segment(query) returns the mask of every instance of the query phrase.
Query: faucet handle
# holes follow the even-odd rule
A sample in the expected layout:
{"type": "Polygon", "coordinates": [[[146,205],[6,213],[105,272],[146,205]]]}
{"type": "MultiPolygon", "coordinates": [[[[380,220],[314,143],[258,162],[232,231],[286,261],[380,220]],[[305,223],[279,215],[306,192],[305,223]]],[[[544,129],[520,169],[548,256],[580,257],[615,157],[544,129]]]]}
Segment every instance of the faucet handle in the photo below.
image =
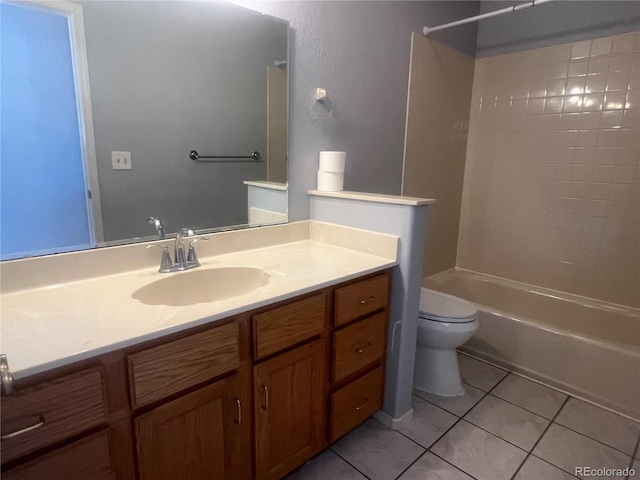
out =
{"type": "Polygon", "coordinates": [[[146,246],[147,250],[155,247],[163,249],[163,252],[160,267],[158,272],[162,273],[166,273],[172,271],[173,263],[170,256],[169,249],[166,245],[162,244],[154,244],[146,246]]]}
{"type": "Polygon", "coordinates": [[[180,232],[184,237],[195,236],[196,233],[195,232],[193,229],[185,227],[183,227],[180,231],[180,232]]]}
{"type": "Polygon", "coordinates": [[[198,242],[205,240],[203,241],[209,240],[209,236],[204,236],[206,237],[197,238],[190,242],[189,247],[188,253],[187,262],[192,264],[194,267],[199,266],[200,266],[200,264],[197,257],[194,245],[198,242]]]}

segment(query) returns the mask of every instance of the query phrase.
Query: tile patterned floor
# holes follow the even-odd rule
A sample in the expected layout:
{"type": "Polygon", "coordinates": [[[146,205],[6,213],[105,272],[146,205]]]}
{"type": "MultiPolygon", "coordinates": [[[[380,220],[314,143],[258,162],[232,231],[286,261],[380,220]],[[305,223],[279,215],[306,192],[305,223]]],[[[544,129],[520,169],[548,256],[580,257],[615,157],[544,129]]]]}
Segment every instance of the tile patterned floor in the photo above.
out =
{"type": "Polygon", "coordinates": [[[466,480],[567,480],[586,477],[576,477],[574,468],[578,466],[621,469],[633,467],[637,475],[628,480],[640,480],[640,424],[495,366],[461,354],[459,358],[462,379],[465,384],[466,396],[449,398],[417,393],[413,398],[414,415],[412,420],[396,432],[372,418],[288,476],[287,480],[466,480]]]}

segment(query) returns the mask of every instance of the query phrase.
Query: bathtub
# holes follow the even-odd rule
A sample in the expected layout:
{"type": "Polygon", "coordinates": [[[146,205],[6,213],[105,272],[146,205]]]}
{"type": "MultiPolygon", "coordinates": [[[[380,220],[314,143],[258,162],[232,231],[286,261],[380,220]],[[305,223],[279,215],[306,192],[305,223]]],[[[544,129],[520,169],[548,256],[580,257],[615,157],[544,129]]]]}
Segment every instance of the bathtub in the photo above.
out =
{"type": "Polygon", "coordinates": [[[589,400],[636,419],[640,419],[640,310],[607,303],[460,269],[452,269],[423,279],[424,287],[454,295],[472,302],[478,306],[479,331],[461,350],[504,366],[582,398],[589,400]]]}

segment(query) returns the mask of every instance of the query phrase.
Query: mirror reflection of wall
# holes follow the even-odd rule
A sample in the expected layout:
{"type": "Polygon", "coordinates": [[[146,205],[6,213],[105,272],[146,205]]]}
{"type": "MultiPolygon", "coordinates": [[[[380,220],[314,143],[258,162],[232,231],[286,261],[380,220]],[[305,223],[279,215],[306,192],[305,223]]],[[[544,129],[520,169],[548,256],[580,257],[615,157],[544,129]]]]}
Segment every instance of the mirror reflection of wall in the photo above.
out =
{"type": "MultiPolygon", "coordinates": [[[[168,234],[184,227],[200,230],[247,224],[247,189],[243,182],[272,179],[286,183],[287,119],[287,69],[286,64],[288,49],[288,26],[286,22],[233,5],[220,2],[176,1],[150,2],[126,1],[79,1],[83,12],[97,170],[98,192],[101,206],[98,216],[104,230],[103,240],[108,243],[125,243],[131,239],[152,238],[156,231],[146,220],[151,216],[161,219],[168,234]],[[195,162],[189,158],[189,150],[197,150],[200,155],[237,156],[259,151],[262,157],[260,161],[195,162]],[[114,152],[131,152],[131,170],[116,170],[111,166],[114,152]],[[271,69],[277,70],[278,80],[271,80],[271,69]]],[[[40,32],[24,31],[23,38],[28,44],[40,32]]],[[[3,208],[1,220],[5,231],[10,229],[7,212],[3,208]]],[[[63,172],[59,169],[49,180],[54,183],[63,172]]],[[[37,233],[24,230],[16,235],[22,237],[37,233]]],[[[3,60],[3,72],[10,69],[3,60]]],[[[9,180],[20,184],[20,178],[9,180]]]]}
{"type": "Polygon", "coordinates": [[[161,218],[168,232],[174,232],[185,226],[195,229],[247,224],[247,196],[243,180],[263,180],[267,178],[266,161],[244,162],[197,163],[188,158],[188,151],[195,149],[202,155],[248,155],[257,149],[266,160],[267,140],[267,88],[266,67],[287,56],[286,25],[279,21],[228,4],[212,2],[83,2],[91,83],[98,164],[106,241],[149,235],[150,231],[145,219],[151,215],[161,218]],[[132,171],[111,170],[109,153],[114,150],[132,151],[132,171]]]}
{"type": "Polygon", "coordinates": [[[267,180],[282,183],[287,182],[287,100],[287,66],[286,61],[276,61],[274,66],[269,66],[267,74],[267,144],[267,180]]]}

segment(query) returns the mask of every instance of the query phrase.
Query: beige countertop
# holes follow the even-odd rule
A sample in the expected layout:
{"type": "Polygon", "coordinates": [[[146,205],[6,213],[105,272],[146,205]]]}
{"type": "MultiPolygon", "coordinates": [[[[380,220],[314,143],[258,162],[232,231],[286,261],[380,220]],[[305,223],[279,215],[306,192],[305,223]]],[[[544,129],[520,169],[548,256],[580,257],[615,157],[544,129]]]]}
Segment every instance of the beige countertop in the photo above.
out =
{"type": "MultiPolygon", "coordinates": [[[[200,256],[201,267],[192,271],[163,274],[157,273],[157,266],[107,275],[8,291],[0,296],[1,332],[0,343],[1,353],[6,354],[12,374],[17,379],[152,339],[224,318],[396,265],[397,237],[316,222],[294,227],[283,225],[281,229],[296,230],[296,235],[284,235],[289,242],[261,248],[253,248],[217,255],[200,256]],[[250,292],[216,301],[183,306],[153,305],[143,304],[131,295],[140,288],[171,275],[187,275],[191,272],[223,267],[249,267],[261,269],[269,275],[268,283],[250,292]]],[[[271,236],[278,233],[277,227],[269,227],[271,236]]],[[[146,253],[143,245],[136,245],[141,255],[146,253]]],[[[235,236],[227,233],[225,238],[233,243],[235,236]]],[[[18,270],[14,264],[9,271],[14,276],[18,270]]],[[[64,258],[58,264],[64,267],[64,258]]]]}

